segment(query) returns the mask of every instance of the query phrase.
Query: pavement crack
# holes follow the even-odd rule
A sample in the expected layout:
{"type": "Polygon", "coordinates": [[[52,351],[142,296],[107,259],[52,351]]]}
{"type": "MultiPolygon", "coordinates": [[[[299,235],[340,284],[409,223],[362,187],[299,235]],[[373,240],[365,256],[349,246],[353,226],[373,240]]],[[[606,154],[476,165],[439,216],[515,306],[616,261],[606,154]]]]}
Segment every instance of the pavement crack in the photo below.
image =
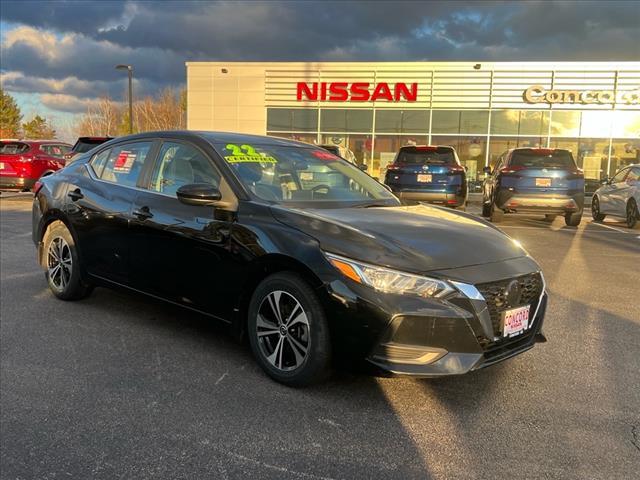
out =
{"type": "Polygon", "coordinates": [[[633,444],[638,451],[640,451],[640,430],[639,425],[632,425],[631,429],[632,439],[631,443],[633,444]]]}

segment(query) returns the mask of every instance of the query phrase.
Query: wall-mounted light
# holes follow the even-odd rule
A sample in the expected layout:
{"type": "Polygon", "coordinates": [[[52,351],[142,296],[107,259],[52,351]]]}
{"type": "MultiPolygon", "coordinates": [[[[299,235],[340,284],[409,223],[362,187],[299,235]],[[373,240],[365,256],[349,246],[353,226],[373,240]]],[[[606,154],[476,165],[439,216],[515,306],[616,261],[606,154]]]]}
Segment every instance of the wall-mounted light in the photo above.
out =
{"type": "Polygon", "coordinates": [[[477,63],[479,64],[476,64],[472,67],[476,70],[480,70],[481,68],[481,64],[477,63]]]}
{"type": "Polygon", "coordinates": [[[221,71],[224,75],[225,74],[229,72],[228,71],[226,68],[222,68],[221,71]]]}

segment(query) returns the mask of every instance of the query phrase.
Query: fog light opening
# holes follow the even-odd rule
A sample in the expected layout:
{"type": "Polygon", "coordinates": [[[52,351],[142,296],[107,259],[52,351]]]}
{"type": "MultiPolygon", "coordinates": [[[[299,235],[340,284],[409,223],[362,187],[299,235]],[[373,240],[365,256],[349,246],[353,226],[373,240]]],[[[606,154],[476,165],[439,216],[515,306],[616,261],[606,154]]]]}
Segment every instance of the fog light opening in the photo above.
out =
{"type": "Polygon", "coordinates": [[[426,365],[434,362],[438,360],[448,353],[445,349],[433,348],[418,346],[404,345],[393,343],[386,343],[379,346],[373,358],[390,363],[418,365],[426,365]]]}

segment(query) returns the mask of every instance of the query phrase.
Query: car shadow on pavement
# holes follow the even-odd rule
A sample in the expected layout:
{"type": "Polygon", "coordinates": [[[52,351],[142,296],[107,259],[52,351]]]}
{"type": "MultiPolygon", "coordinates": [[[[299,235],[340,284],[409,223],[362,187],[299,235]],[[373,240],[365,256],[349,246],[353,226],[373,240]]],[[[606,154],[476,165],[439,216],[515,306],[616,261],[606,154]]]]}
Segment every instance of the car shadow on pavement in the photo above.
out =
{"type": "Polygon", "coordinates": [[[67,472],[76,478],[149,478],[159,476],[166,478],[399,478],[431,478],[418,449],[375,378],[340,372],[325,384],[305,389],[291,389],[271,381],[256,365],[247,346],[234,340],[225,327],[200,315],[138,295],[97,288],[91,297],[79,302],[58,302],[49,295],[38,295],[37,301],[50,305],[50,316],[39,336],[28,339],[26,359],[15,351],[3,354],[3,437],[2,466],[5,474],[41,478],[53,472],[67,472]],[[24,422],[25,409],[29,410],[30,422],[24,422]],[[30,378],[30,386],[24,386],[24,376],[30,378]],[[34,462],[33,455],[46,460],[34,462]]]}

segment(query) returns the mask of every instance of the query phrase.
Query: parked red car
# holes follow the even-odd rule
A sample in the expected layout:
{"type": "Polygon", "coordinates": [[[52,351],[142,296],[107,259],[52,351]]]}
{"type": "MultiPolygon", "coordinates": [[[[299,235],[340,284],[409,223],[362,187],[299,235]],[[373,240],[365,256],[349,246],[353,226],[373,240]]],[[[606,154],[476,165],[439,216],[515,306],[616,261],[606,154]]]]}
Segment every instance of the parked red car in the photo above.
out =
{"type": "Polygon", "coordinates": [[[0,140],[0,189],[7,189],[29,191],[40,177],[53,173],[65,165],[64,154],[71,150],[71,145],[66,143],[53,140],[0,140]]]}

